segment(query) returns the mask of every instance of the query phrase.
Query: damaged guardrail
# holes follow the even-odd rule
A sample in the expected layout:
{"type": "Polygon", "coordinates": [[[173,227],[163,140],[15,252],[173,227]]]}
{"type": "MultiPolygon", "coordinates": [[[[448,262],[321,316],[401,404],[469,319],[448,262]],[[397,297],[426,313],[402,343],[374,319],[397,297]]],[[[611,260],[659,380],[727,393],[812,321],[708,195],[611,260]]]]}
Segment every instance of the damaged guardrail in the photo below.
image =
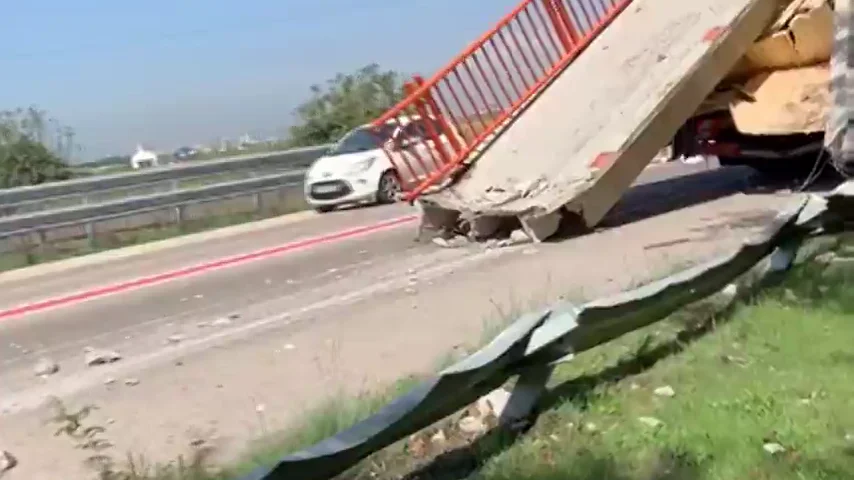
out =
{"type": "Polygon", "coordinates": [[[854,218],[854,182],[847,182],[826,196],[803,194],[788,208],[780,213],[763,232],[746,241],[734,252],[630,291],[579,305],[563,302],[544,310],[523,315],[480,350],[391,402],[374,415],[339,433],[303,450],[284,456],[275,465],[258,468],[241,480],[316,480],[330,478],[348,469],[371,454],[460,410],[513,378],[517,379],[501,417],[500,422],[514,422],[531,414],[556,364],[572,360],[574,355],[661,320],[689,304],[717,295],[728,305],[745,296],[769,279],[788,270],[793,264],[818,253],[816,239],[843,231],[854,218]]]}

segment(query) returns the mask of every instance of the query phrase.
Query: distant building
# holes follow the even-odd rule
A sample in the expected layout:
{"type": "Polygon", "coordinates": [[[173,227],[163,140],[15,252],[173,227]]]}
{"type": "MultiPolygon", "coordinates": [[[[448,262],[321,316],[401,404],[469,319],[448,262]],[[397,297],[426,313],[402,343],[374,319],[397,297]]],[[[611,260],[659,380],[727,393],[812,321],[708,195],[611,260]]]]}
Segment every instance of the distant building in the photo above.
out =
{"type": "Polygon", "coordinates": [[[137,169],[149,167],[154,167],[159,165],[158,155],[152,151],[144,149],[141,145],[138,144],[136,153],[131,157],[130,162],[132,168],[137,169]]]}

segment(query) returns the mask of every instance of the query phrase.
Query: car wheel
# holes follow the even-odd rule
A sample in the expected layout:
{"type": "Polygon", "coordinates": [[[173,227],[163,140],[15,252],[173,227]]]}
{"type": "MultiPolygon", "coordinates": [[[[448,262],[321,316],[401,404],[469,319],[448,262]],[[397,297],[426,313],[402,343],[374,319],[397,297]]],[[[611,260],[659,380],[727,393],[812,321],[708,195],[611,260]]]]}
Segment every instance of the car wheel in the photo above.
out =
{"type": "Polygon", "coordinates": [[[383,204],[387,204],[396,202],[401,191],[400,182],[397,175],[394,171],[387,171],[381,176],[378,186],[377,197],[377,201],[383,204]]]}
{"type": "Polygon", "coordinates": [[[314,210],[318,213],[327,213],[332,211],[336,207],[332,206],[321,206],[319,207],[315,207],[314,210]]]}

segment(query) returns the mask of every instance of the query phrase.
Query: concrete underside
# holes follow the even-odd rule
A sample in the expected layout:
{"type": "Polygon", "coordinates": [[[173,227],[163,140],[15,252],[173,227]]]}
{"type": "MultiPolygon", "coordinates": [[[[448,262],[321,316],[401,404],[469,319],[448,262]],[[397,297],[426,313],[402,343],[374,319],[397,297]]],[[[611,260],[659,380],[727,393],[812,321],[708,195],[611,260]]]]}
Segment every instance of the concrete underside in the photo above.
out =
{"type": "Polygon", "coordinates": [[[542,240],[556,233],[561,222],[591,227],[599,222],[682,124],[728,72],[773,18],[778,2],[774,0],[634,0],[590,46],[486,145],[465,174],[450,186],[420,198],[427,225],[447,227],[461,216],[480,229],[479,236],[489,236],[509,217],[518,222],[533,239],[542,240]]]}

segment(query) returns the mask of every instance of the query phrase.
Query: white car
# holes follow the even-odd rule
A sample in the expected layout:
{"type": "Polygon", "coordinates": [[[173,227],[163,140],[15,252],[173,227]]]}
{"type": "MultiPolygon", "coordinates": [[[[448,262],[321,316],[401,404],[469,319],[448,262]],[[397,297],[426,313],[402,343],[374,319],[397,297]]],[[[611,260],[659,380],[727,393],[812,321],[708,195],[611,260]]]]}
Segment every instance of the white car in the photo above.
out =
{"type": "MultiPolygon", "coordinates": [[[[414,171],[409,168],[399,168],[390,159],[380,145],[385,144],[393,156],[402,155],[405,149],[424,158],[431,155],[432,141],[425,141],[426,133],[423,119],[416,116],[405,119],[400,125],[388,123],[386,128],[376,129],[368,125],[357,127],[346,134],[320,158],[313,163],[306,173],[304,184],[304,192],[307,203],[318,212],[328,212],[339,206],[363,203],[394,203],[401,193],[401,183],[411,185],[426,177],[429,172],[412,160],[408,163],[414,171]]],[[[443,134],[439,139],[447,145],[447,138],[443,134]]],[[[441,131],[436,123],[436,132],[441,131]]],[[[433,123],[437,120],[427,119],[433,123]]]]}

